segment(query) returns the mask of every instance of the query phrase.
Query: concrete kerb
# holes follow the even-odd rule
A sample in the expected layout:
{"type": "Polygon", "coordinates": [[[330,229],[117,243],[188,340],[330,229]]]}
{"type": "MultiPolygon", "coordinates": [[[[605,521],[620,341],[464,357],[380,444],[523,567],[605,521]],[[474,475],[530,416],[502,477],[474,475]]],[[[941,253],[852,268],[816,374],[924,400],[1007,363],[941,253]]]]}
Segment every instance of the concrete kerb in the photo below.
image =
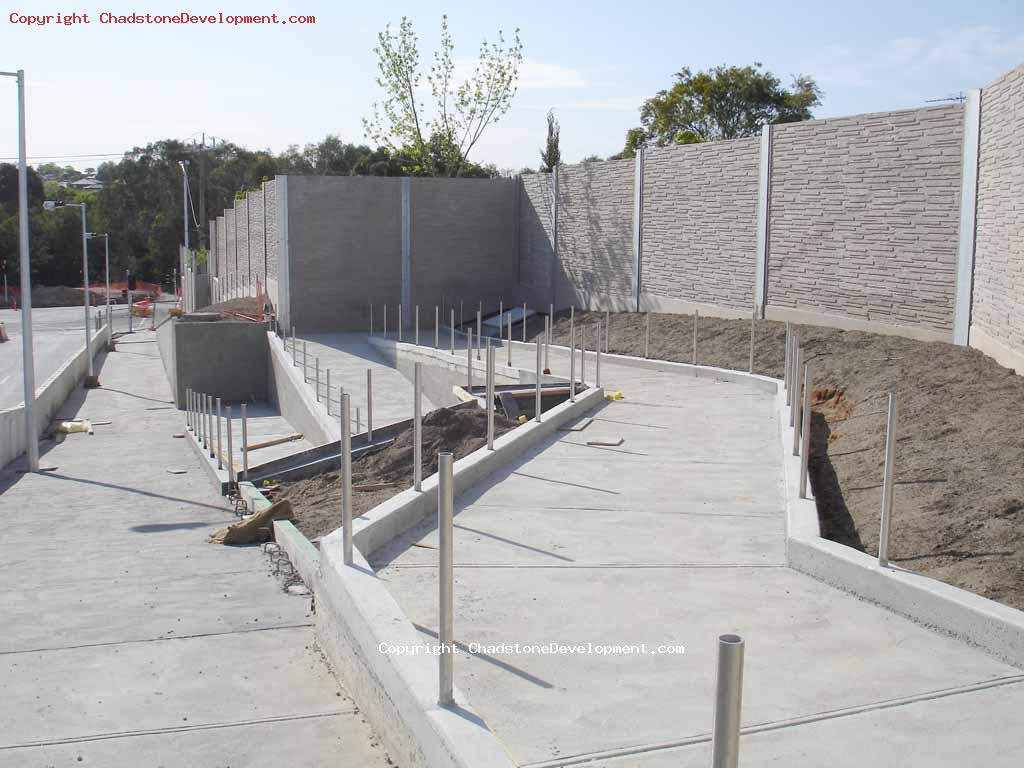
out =
{"type": "Polygon", "coordinates": [[[198,457],[205,472],[214,483],[220,495],[226,495],[230,489],[230,482],[227,469],[218,469],[216,465],[216,459],[211,459],[208,452],[199,441],[195,432],[182,428],[187,442],[198,457]]]}

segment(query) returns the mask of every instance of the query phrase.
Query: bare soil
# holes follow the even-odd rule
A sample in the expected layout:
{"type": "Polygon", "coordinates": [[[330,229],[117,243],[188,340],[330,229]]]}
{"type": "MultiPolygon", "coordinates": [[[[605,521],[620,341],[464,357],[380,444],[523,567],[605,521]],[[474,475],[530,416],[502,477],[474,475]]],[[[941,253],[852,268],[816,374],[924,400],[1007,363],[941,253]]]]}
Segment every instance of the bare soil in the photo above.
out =
{"type": "Polygon", "coordinates": [[[222,313],[234,312],[241,313],[247,315],[258,315],[259,311],[259,304],[256,297],[241,297],[228,300],[199,309],[198,312],[207,313],[218,312],[222,314],[222,319],[245,319],[232,315],[226,315],[222,313]]]}
{"type": "MultiPolygon", "coordinates": [[[[1024,610],[1024,378],[975,350],[941,342],[924,342],[898,337],[796,324],[812,375],[812,446],[809,470],[824,536],[877,556],[888,390],[895,388],[898,405],[895,499],[890,546],[890,561],[1013,607],[1024,610]]],[[[750,321],[701,318],[698,327],[698,363],[746,371],[748,367],[750,321]]],[[[650,357],[691,363],[693,316],[651,314],[650,357]]],[[[758,320],[755,330],[755,372],[775,377],[783,376],[785,324],[758,320]]],[[[610,352],[642,356],[645,336],[644,314],[614,312],[610,317],[610,352]]],[[[576,312],[576,326],[586,328],[587,348],[594,348],[597,322],[605,313],[576,312]]],[[[568,344],[568,312],[557,314],[552,332],[556,343],[568,344]]],[[[543,316],[529,321],[528,333],[532,339],[542,331],[543,316]]]]}
{"type": "MultiPolygon", "coordinates": [[[[355,491],[353,498],[353,515],[357,517],[413,485],[413,431],[411,426],[397,436],[387,448],[354,461],[352,466],[353,486],[394,483],[388,487],[370,491],[355,491]]],[[[482,410],[456,410],[441,408],[426,415],[423,420],[422,475],[424,479],[437,472],[438,452],[451,451],[456,461],[485,446],[487,431],[486,413],[482,410]]],[[[341,508],[341,481],[339,472],[329,472],[310,478],[284,484],[277,498],[289,498],[295,515],[294,523],[307,538],[314,539],[335,530],[340,524],[341,508]]],[[[517,424],[495,413],[495,437],[515,428],[517,424]]]]}

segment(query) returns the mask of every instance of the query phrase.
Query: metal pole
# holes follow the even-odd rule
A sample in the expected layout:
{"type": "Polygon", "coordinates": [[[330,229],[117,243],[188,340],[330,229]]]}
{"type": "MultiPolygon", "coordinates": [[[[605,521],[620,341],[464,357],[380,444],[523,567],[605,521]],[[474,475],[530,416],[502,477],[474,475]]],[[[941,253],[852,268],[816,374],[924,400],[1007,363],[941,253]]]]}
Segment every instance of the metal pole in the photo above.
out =
{"type": "Polygon", "coordinates": [[[89,379],[94,379],[94,372],[92,356],[91,343],[90,292],[88,262],[86,203],[81,203],[82,237],[84,300],[85,324],[85,351],[87,359],[87,375],[89,379]]]}
{"type": "Polygon", "coordinates": [[[795,378],[795,387],[793,395],[794,404],[791,410],[791,416],[793,423],[793,444],[792,453],[794,456],[798,455],[800,440],[800,434],[802,422],[801,410],[802,402],[801,376],[804,368],[804,352],[802,348],[798,348],[796,358],[794,380],[795,378]]]}
{"type": "Polygon", "coordinates": [[[698,340],[699,310],[695,310],[693,320],[692,360],[692,364],[697,366],[698,356],[697,350],[698,340]]]}
{"type": "Polygon", "coordinates": [[[441,647],[439,657],[439,693],[438,702],[441,707],[454,705],[453,688],[454,637],[453,618],[453,520],[454,506],[453,453],[443,451],[439,454],[438,485],[439,581],[439,639],[441,647]]]}
{"type": "Polygon", "coordinates": [[[419,344],[419,306],[415,304],[414,311],[414,343],[417,347],[419,344]]]}
{"type": "Polygon", "coordinates": [[[315,386],[316,400],[319,404],[320,400],[320,368],[319,359],[318,355],[315,359],[315,386]]]}
{"type": "Polygon", "coordinates": [[[460,299],[459,316],[459,321],[460,329],[464,322],[464,301],[460,299]]]}
{"type": "Polygon", "coordinates": [[[809,366],[805,364],[803,374],[803,395],[801,441],[800,454],[801,458],[800,467],[800,481],[799,498],[807,498],[807,484],[809,461],[811,410],[811,382],[809,366]]]}
{"type": "Polygon", "coordinates": [[[451,312],[450,323],[450,354],[454,356],[455,352],[455,320],[454,322],[455,315],[455,311],[453,307],[450,312],[451,312]]]}
{"type": "Polygon", "coordinates": [[[297,365],[297,357],[296,334],[296,330],[294,326],[292,328],[292,351],[293,367],[297,365]]]}
{"type": "Polygon", "coordinates": [[[575,402],[576,383],[575,372],[575,362],[576,340],[574,330],[571,330],[570,335],[570,401],[575,402]]]}
{"type": "Polygon", "coordinates": [[[326,371],[326,403],[327,415],[331,417],[331,369],[327,368],[326,371]]]}
{"type": "Polygon", "coordinates": [[[522,339],[523,343],[527,343],[527,330],[526,321],[527,303],[524,302],[523,307],[523,315],[522,319],[523,327],[523,334],[522,339]]]}
{"type": "MultiPolygon", "coordinates": [[[[508,349],[507,350],[507,363],[508,367],[512,367],[512,315],[510,311],[507,323],[508,349]]],[[[524,319],[524,326],[525,324],[525,317],[524,319]]]]}
{"type": "Polygon", "coordinates": [[[19,260],[21,300],[24,417],[29,471],[36,472],[39,468],[38,430],[35,418],[34,350],[33,344],[28,207],[25,95],[25,70],[18,70],[15,74],[17,83],[18,113],[18,180],[19,260]]]}
{"type": "Polygon", "coordinates": [[[106,321],[108,328],[112,328],[112,323],[110,297],[110,282],[109,259],[109,234],[105,234],[105,263],[106,317],[106,321]]]}
{"type": "Polygon", "coordinates": [[[586,350],[585,333],[586,325],[581,323],[580,334],[580,351],[581,355],[580,362],[580,380],[581,388],[585,386],[586,356],[586,350]]]}
{"type": "Polygon", "coordinates": [[[208,420],[208,433],[209,455],[210,458],[214,458],[214,411],[215,404],[213,395],[209,395],[207,401],[208,412],[207,416],[208,420]]]}
{"type": "Polygon", "coordinates": [[[755,325],[757,314],[756,307],[752,314],[750,332],[749,357],[748,372],[752,374],[754,369],[755,330],[755,325]]]}
{"type": "Polygon", "coordinates": [[[216,436],[216,442],[217,464],[218,469],[223,469],[223,463],[222,456],[223,452],[222,433],[222,398],[216,397],[216,419],[217,423],[216,436]]]}
{"type": "Polygon", "coordinates": [[[608,353],[609,351],[610,325],[610,312],[606,310],[605,315],[605,352],[608,353]]]}
{"type": "Polygon", "coordinates": [[[204,394],[200,394],[200,434],[204,451],[207,447],[207,443],[208,431],[206,421],[207,409],[207,401],[208,395],[204,394]]]}
{"type": "Polygon", "coordinates": [[[790,386],[787,392],[787,398],[790,402],[789,421],[789,427],[795,427],[795,413],[797,405],[798,394],[796,391],[799,385],[797,378],[797,374],[799,361],[800,343],[799,331],[794,331],[791,344],[792,347],[790,355],[790,386]]]}
{"type": "Polygon", "coordinates": [[[786,392],[786,406],[790,405],[791,401],[790,394],[790,366],[791,344],[791,327],[788,320],[785,325],[785,345],[784,368],[784,389],[786,392]]]}
{"type": "Polygon", "coordinates": [[[740,636],[732,634],[719,635],[717,669],[716,694],[712,739],[712,768],[737,768],[738,762],[743,671],[744,643],[740,636]]]}
{"type": "Polygon", "coordinates": [[[361,419],[360,406],[356,405],[355,408],[355,434],[361,434],[361,419]]]}
{"type": "Polygon", "coordinates": [[[601,386],[601,345],[600,341],[601,337],[601,327],[599,319],[597,331],[597,337],[595,361],[595,387],[600,388],[601,386]]]}
{"type": "Polygon", "coordinates": [[[645,360],[649,358],[650,334],[650,312],[645,312],[645,333],[644,356],[645,360]]]}
{"type": "Polygon", "coordinates": [[[373,404],[372,389],[372,369],[367,368],[367,398],[366,402],[367,416],[367,443],[371,443],[373,439],[373,427],[372,408],[373,404]]]}
{"type": "Polygon", "coordinates": [[[302,365],[303,377],[304,383],[308,381],[308,355],[307,342],[304,338],[302,352],[303,350],[303,367],[302,365]]]}
{"type": "Polygon", "coordinates": [[[383,338],[387,339],[387,306],[385,303],[383,306],[383,338]]]}
{"type": "Polygon", "coordinates": [[[191,430],[192,426],[192,413],[191,400],[192,394],[190,388],[186,388],[185,395],[186,425],[186,430],[191,430]]]}
{"type": "Polygon", "coordinates": [[[575,307],[571,305],[570,310],[570,336],[573,341],[573,345],[575,343],[574,322],[574,315],[575,307]]]}
{"type": "Polygon", "coordinates": [[[340,455],[342,475],[342,520],[343,542],[343,563],[349,565],[353,564],[352,514],[351,440],[350,411],[350,395],[346,393],[341,395],[341,411],[340,415],[341,427],[340,455]]]}
{"type": "Polygon", "coordinates": [[[372,302],[370,302],[369,307],[369,335],[372,336],[373,334],[373,315],[372,302]]]}
{"type": "Polygon", "coordinates": [[[885,461],[884,468],[881,521],[878,551],[878,561],[880,567],[887,567],[889,563],[888,558],[888,547],[890,535],[893,500],[895,440],[897,412],[896,391],[889,391],[888,398],[885,461]]]}
{"type": "Polygon", "coordinates": [[[439,305],[435,305],[435,323],[434,346],[435,349],[439,349],[439,333],[440,325],[439,327],[440,310],[438,306],[439,305]]]}
{"type": "Polygon", "coordinates": [[[488,340],[486,353],[487,357],[487,374],[486,390],[487,406],[486,410],[487,422],[487,446],[488,450],[494,450],[494,434],[495,430],[494,419],[494,399],[495,389],[494,378],[495,358],[494,349],[489,338],[488,340]]]}
{"type": "Polygon", "coordinates": [[[542,369],[541,365],[542,359],[542,336],[538,336],[536,340],[536,378],[535,401],[535,421],[539,423],[541,421],[542,391],[542,369]]]}
{"type": "Polygon", "coordinates": [[[398,305],[398,341],[402,343],[403,337],[403,308],[401,302],[398,305]]]}
{"type": "Polygon", "coordinates": [[[472,345],[473,334],[472,327],[467,330],[467,362],[468,388],[467,390],[471,395],[473,386],[473,370],[472,345]]]}
{"type": "Polygon", "coordinates": [[[235,482],[235,476],[233,458],[233,439],[232,416],[232,410],[231,406],[226,406],[226,413],[227,450],[227,465],[229,486],[235,482]]]}
{"type": "MultiPolygon", "coordinates": [[[[477,314],[477,334],[476,332],[477,344],[476,355],[477,361],[481,359],[480,349],[482,337],[482,309],[478,309],[477,314]]],[[[482,308],[482,301],[481,306],[482,308]]]]}
{"type": "Polygon", "coordinates": [[[549,315],[545,320],[544,347],[544,370],[550,370],[549,360],[550,342],[552,332],[551,327],[551,316],[549,315]]]}
{"type": "Polygon", "coordinates": [[[248,449],[247,432],[247,404],[242,402],[241,409],[242,440],[240,448],[242,457],[243,473],[243,478],[248,480],[248,460],[247,453],[248,449]]]}
{"type": "Polygon", "coordinates": [[[422,411],[421,384],[422,380],[421,369],[422,364],[418,362],[414,364],[414,453],[413,461],[414,465],[414,489],[418,492],[422,490],[422,411]]]}

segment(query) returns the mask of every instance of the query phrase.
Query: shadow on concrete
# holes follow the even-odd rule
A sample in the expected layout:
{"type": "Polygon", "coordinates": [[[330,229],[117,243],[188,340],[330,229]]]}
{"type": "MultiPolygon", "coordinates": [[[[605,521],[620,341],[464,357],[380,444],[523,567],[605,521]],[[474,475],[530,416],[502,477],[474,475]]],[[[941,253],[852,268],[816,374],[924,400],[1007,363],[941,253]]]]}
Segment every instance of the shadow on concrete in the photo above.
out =
{"type": "MultiPolygon", "coordinates": [[[[488,654],[471,652],[467,645],[455,640],[455,646],[465,653],[497,667],[533,684],[546,689],[554,688],[553,684],[488,654]]],[[[413,622],[413,626],[420,632],[437,640],[438,635],[436,631],[413,622]]],[[[466,713],[472,719],[477,720],[479,719],[466,713]]]]}
{"type": "Polygon", "coordinates": [[[821,536],[861,551],[865,550],[854,521],[845,501],[834,467],[828,454],[829,437],[831,432],[824,414],[812,411],[810,446],[811,450],[808,465],[808,473],[818,513],[821,536]]]}
{"type": "Polygon", "coordinates": [[[50,477],[61,480],[86,484],[135,494],[146,497],[170,501],[200,508],[211,509],[227,514],[229,510],[225,507],[203,503],[184,498],[169,496],[141,490],[137,488],[92,480],[61,474],[57,472],[40,473],[46,477],[50,477]]]}
{"type": "Polygon", "coordinates": [[[577,562],[572,558],[560,555],[550,551],[535,547],[478,529],[463,525],[453,524],[454,528],[470,532],[535,553],[551,557],[567,562],[577,562]]]}
{"type": "Polygon", "coordinates": [[[187,522],[147,524],[132,526],[129,530],[140,533],[158,533],[177,530],[186,530],[209,527],[218,524],[223,521],[216,522],[187,522]]]}

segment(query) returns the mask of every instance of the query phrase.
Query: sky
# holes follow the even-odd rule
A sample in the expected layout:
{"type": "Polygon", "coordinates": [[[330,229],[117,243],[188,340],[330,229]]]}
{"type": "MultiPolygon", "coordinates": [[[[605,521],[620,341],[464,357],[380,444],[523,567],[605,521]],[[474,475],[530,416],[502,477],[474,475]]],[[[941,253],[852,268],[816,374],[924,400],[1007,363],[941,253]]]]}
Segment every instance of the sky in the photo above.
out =
{"type": "MultiPolygon", "coordinates": [[[[85,168],[157,139],[226,139],[250,148],[278,151],[336,134],[346,141],[366,143],[362,122],[379,96],[373,47],[382,28],[409,15],[420,37],[421,61],[428,65],[436,46],[442,13],[447,13],[460,68],[473,59],[481,41],[520,30],[525,56],[518,93],[508,114],[485,134],[469,159],[511,169],[537,165],[546,130],[545,112],[553,107],[561,125],[562,160],[573,163],[591,155],[607,156],[621,150],[626,130],[638,124],[642,101],[670,84],[683,65],[695,70],[723,64],[745,65],[757,61],[788,83],[797,74],[813,75],[825,93],[816,118],[916,107],[985,84],[1024,61],[1024,8],[1019,1],[929,2],[763,2],[720,0],[714,3],[648,2],[519,2],[505,4],[454,0],[443,5],[428,3],[283,1],[278,3],[195,0],[122,3],[115,1],[37,10],[39,1],[6,7],[0,20],[0,71],[23,69],[27,72],[28,153],[33,164],[51,161],[85,168]],[[101,24],[99,13],[194,13],[314,15],[315,24],[270,26],[101,24]],[[13,24],[9,14],[54,14],[88,13],[90,24],[13,24]]],[[[0,78],[0,163],[17,155],[16,93],[13,79],[0,78]]]]}

